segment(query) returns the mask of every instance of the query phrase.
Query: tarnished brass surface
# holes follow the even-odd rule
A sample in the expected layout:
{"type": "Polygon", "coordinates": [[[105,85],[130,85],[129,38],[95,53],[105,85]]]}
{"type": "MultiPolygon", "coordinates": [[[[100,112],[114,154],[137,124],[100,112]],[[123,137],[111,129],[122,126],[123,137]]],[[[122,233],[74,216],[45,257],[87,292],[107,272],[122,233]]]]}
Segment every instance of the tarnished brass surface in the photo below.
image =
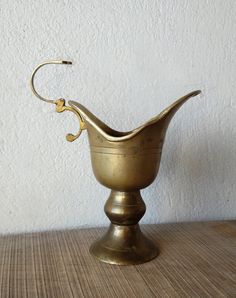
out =
{"type": "MultiPolygon", "coordinates": [[[[165,135],[169,124],[176,111],[190,98],[199,94],[200,90],[195,91],[188,94],[176,101],[157,116],[153,118],[134,130],[127,132],[119,132],[112,129],[96,117],[82,105],[74,101],[69,101],[69,106],[65,106],[65,102],[63,99],[57,100],[48,100],[40,96],[35,90],[32,79],[31,81],[33,93],[41,99],[56,104],[56,109],[58,113],[67,110],[74,112],[78,117],[80,121],[80,132],[74,136],[66,137],[70,141],[75,140],[80,134],[82,130],[87,129],[89,138],[91,159],[94,174],[98,181],[103,185],[111,189],[111,193],[105,206],[105,212],[111,222],[111,224],[106,234],[91,246],[90,251],[93,255],[102,261],[113,264],[124,265],[139,264],[150,260],[154,258],[158,255],[158,248],[150,240],[145,237],[141,231],[138,223],[144,214],[146,209],[144,203],[140,194],[140,190],[150,185],[156,177],[158,172],[165,135]]],[[[55,63],[54,61],[44,63],[37,67],[36,70],[45,64],[55,63]]]]}
{"type": "Polygon", "coordinates": [[[124,192],[112,190],[110,195],[105,205],[105,213],[112,222],[108,230],[105,235],[91,246],[90,251],[94,256],[103,261],[108,263],[120,265],[127,265],[143,263],[152,259],[158,255],[158,249],[141,231],[138,223],[144,214],[146,210],[145,204],[140,194],[140,191],[134,191],[124,192]]]}

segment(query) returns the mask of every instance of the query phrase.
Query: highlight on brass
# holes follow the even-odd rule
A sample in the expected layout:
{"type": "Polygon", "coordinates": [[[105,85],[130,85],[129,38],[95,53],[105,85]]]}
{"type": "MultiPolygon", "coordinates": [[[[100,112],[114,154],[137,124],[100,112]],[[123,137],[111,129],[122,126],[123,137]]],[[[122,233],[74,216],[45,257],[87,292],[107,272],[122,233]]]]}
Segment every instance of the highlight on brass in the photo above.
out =
{"type": "Polygon", "coordinates": [[[51,61],[40,64],[34,71],[31,80],[31,87],[34,94],[42,100],[51,103],[56,104],[56,111],[60,113],[66,110],[71,111],[76,114],[80,122],[80,131],[75,135],[69,135],[68,140],[73,142],[81,133],[81,131],[87,129],[90,147],[90,152],[93,171],[96,178],[101,184],[111,189],[111,193],[105,205],[105,212],[111,222],[109,229],[104,236],[91,245],[90,250],[91,254],[100,260],[111,264],[122,265],[126,265],[137,264],[149,261],[157,256],[159,251],[155,243],[146,237],[141,230],[138,223],[143,216],[146,210],[146,206],[140,194],[140,190],[150,185],[155,179],[158,173],[161,157],[163,145],[167,129],[172,118],[179,108],[190,98],[198,95],[201,91],[197,90],[187,94],[176,101],[156,116],[135,129],[127,132],[120,132],[113,129],[108,126],[82,105],[74,101],[68,101],[69,106],[65,106],[65,99],[50,100],[39,95],[34,86],[34,77],[37,70],[41,67],[47,64],[69,64],[72,62],[64,61],[51,61]]]}

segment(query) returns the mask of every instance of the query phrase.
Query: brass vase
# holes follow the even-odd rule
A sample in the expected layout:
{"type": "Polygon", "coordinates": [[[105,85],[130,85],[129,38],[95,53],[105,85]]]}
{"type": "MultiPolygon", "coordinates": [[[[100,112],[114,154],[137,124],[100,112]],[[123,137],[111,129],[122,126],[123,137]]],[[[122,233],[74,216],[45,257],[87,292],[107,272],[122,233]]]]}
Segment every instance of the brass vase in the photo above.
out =
{"type": "Polygon", "coordinates": [[[138,264],[149,261],[158,255],[158,249],[155,244],[142,233],[138,222],[143,216],[146,209],[145,204],[140,194],[140,190],[150,185],[155,179],[158,172],[165,135],[169,124],[176,111],[190,98],[199,94],[199,90],[190,93],[179,99],[159,114],[141,126],[129,132],[120,132],[113,130],[95,116],[82,105],[74,101],[68,101],[69,106],[65,106],[65,99],[51,100],[47,99],[39,95],[35,89],[34,84],[34,78],[35,74],[39,68],[46,64],[71,64],[71,62],[65,61],[50,61],[39,65],[33,72],[31,80],[31,87],[34,94],[44,101],[56,104],[56,111],[60,113],[66,110],[72,111],[78,116],[80,123],[80,131],[75,135],[70,134],[66,136],[68,141],[74,141],[80,134],[83,130],[87,130],[88,134],[93,172],[97,180],[103,185],[111,189],[111,192],[104,209],[107,216],[111,222],[110,226],[104,236],[96,241],[90,248],[90,253],[100,260],[111,264],[124,265],[138,264]]]}

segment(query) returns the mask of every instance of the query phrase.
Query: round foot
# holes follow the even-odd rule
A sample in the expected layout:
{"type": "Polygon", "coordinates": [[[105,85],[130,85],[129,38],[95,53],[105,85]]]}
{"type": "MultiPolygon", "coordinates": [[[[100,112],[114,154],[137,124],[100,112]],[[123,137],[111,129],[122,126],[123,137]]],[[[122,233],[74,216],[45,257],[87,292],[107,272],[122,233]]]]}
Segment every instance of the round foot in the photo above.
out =
{"type": "Polygon", "coordinates": [[[123,226],[111,224],[106,234],[100,239],[93,244],[90,248],[90,253],[101,261],[112,264],[121,265],[133,265],[143,263],[151,260],[155,258],[159,253],[158,248],[154,245],[152,241],[145,237],[141,231],[138,224],[137,225],[123,226]]]}

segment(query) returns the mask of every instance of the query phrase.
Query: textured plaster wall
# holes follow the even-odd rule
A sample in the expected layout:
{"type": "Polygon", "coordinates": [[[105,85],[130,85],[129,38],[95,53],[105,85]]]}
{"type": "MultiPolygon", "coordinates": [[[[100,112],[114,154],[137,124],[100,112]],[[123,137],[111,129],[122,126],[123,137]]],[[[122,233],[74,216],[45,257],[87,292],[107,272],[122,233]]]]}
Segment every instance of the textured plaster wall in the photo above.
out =
{"type": "Polygon", "coordinates": [[[236,105],[235,92],[236,70],[236,1],[172,0],[154,1],[150,0],[76,1],[0,1],[0,27],[1,31],[0,60],[0,233],[91,226],[107,225],[108,221],[102,209],[110,191],[97,183],[92,173],[86,132],[75,143],[68,143],[65,139],[66,132],[76,132],[78,124],[74,116],[68,113],[56,114],[52,106],[42,102],[32,95],[28,84],[31,72],[38,63],[48,59],[72,59],[74,66],[49,66],[42,70],[36,80],[37,86],[43,95],[78,100],[111,126],[119,130],[132,129],[154,116],[180,96],[195,89],[203,89],[203,96],[191,100],[182,107],[173,120],[168,130],[158,177],[150,187],[142,192],[148,209],[141,223],[153,223],[236,218],[236,105]]]}

